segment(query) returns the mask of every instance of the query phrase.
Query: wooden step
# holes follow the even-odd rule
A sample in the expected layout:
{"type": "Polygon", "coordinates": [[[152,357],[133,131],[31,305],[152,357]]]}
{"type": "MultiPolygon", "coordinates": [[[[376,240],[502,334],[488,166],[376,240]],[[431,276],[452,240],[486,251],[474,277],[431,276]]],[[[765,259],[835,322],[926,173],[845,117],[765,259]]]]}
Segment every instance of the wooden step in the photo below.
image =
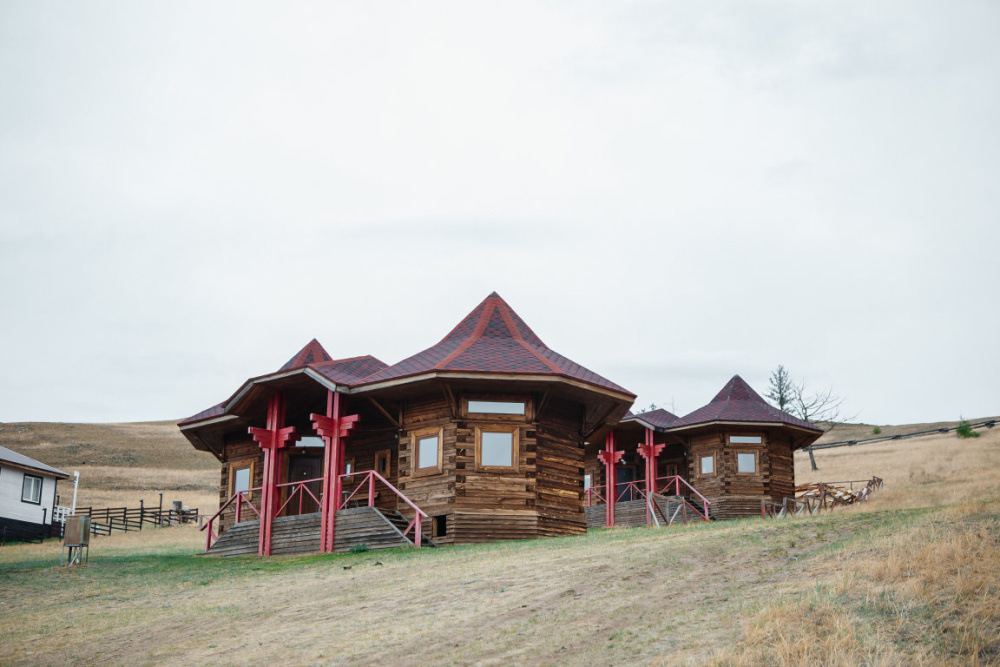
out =
{"type": "MultiPolygon", "coordinates": [[[[370,507],[342,509],[337,514],[335,553],[345,553],[362,543],[372,550],[414,545],[412,540],[402,534],[409,523],[400,513],[392,511],[383,511],[370,507]]],[[[294,555],[320,552],[320,540],[321,518],[320,512],[302,515],[276,518],[272,527],[271,555],[294,555]]],[[[224,533],[212,547],[207,555],[222,556],[257,555],[260,526],[259,521],[246,521],[234,526],[224,533]]],[[[435,546],[425,536],[422,541],[422,546],[435,546]]]]}

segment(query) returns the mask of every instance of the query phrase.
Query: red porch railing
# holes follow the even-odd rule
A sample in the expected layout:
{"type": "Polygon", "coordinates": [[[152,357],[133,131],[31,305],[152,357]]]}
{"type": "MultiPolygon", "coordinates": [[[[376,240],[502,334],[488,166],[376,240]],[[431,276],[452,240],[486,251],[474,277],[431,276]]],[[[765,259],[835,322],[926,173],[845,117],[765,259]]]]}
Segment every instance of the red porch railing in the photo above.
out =
{"type": "MultiPolygon", "coordinates": [[[[699,510],[688,504],[691,509],[699,514],[706,521],[710,520],[709,510],[711,502],[695,489],[678,474],[657,478],[655,487],[658,491],[653,490],[655,495],[674,495],[678,496],[689,495],[695,496],[701,501],[703,509],[699,510]],[[682,494],[682,487],[687,489],[688,494],[682,494]]],[[[645,486],[645,480],[617,483],[616,497],[615,502],[622,502],[623,498],[639,500],[644,499],[648,501],[648,496],[645,486]]],[[[594,506],[595,497],[601,503],[606,502],[605,498],[601,495],[597,487],[591,487],[585,491],[587,506],[594,506]]]]}
{"type": "Polygon", "coordinates": [[[341,475],[342,478],[364,477],[344,500],[341,506],[345,506],[352,499],[367,485],[367,502],[370,507],[375,507],[375,482],[380,482],[414,511],[414,518],[403,532],[404,537],[413,529],[414,533],[412,539],[415,547],[420,547],[422,540],[422,518],[428,518],[427,514],[417,506],[399,490],[375,470],[349,473],[341,475]]]}
{"type": "Polygon", "coordinates": [[[240,523],[242,519],[242,508],[244,503],[256,514],[259,520],[261,515],[259,510],[253,505],[250,499],[250,495],[256,491],[262,491],[261,487],[257,487],[235,493],[223,504],[217,512],[204,523],[200,529],[202,532],[207,530],[206,541],[206,552],[210,550],[214,540],[217,541],[218,537],[215,533],[213,527],[214,523],[233,502],[237,501],[235,509],[235,523],[240,523]]]}
{"type": "Polygon", "coordinates": [[[293,489],[286,500],[280,507],[275,516],[280,516],[282,512],[297,495],[299,497],[298,514],[303,514],[303,504],[306,493],[316,502],[318,508],[320,501],[312,492],[307,485],[315,482],[322,482],[323,478],[314,479],[291,482],[276,485],[278,489],[293,487],[293,489]]]}

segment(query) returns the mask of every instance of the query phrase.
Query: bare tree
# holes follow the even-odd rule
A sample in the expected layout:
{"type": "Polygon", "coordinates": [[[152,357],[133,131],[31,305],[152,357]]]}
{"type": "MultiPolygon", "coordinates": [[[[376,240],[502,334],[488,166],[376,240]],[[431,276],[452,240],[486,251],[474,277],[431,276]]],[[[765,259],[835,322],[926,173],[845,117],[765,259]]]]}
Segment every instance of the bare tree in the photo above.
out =
{"type": "Polygon", "coordinates": [[[792,386],[792,395],[789,412],[802,419],[827,431],[845,421],[840,412],[843,403],[845,399],[834,394],[831,386],[824,390],[808,391],[804,380],[792,386]]]}
{"type": "MultiPolygon", "coordinates": [[[[790,377],[783,365],[779,365],[771,375],[767,398],[778,408],[808,422],[826,432],[856,416],[846,417],[841,414],[841,409],[845,399],[834,394],[832,386],[821,390],[809,390],[804,379],[796,383],[790,377]]],[[[812,448],[808,446],[811,468],[817,470],[812,448]]]]}

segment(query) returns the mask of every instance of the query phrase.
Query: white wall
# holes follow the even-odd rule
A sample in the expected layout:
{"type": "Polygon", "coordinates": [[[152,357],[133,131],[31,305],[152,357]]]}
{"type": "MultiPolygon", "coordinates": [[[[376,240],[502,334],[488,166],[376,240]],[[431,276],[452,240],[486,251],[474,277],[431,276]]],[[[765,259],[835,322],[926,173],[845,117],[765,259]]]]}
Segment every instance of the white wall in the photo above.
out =
{"type": "Polygon", "coordinates": [[[41,504],[37,505],[21,501],[21,496],[25,471],[0,464],[0,517],[42,524],[44,515],[44,523],[50,524],[53,509],[56,480],[41,473],[26,473],[42,478],[41,504]]]}

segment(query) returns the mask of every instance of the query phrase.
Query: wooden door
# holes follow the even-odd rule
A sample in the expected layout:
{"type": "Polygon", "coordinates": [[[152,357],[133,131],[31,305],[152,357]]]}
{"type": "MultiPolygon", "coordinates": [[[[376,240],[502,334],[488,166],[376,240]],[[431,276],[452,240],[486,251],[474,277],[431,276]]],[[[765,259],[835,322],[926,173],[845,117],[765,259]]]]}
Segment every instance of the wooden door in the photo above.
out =
{"type": "Polygon", "coordinates": [[[636,499],[633,487],[627,485],[635,480],[635,469],[631,467],[617,467],[616,478],[617,485],[616,502],[624,502],[636,499]]]}
{"type": "MultiPolygon", "coordinates": [[[[295,482],[307,480],[317,480],[306,485],[316,498],[321,497],[322,480],[317,478],[322,477],[322,458],[317,456],[295,455],[289,458],[289,482],[295,482]]],[[[301,505],[303,514],[308,513],[319,512],[319,506],[308,493],[300,490],[299,494],[304,494],[301,505]]],[[[299,513],[300,499],[297,495],[286,507],[285,515],[294,515],[299,513]]],[[[291,494],[295,487],[285,487],[289,490],[282,496],[286,498],[291,494]]]]}

